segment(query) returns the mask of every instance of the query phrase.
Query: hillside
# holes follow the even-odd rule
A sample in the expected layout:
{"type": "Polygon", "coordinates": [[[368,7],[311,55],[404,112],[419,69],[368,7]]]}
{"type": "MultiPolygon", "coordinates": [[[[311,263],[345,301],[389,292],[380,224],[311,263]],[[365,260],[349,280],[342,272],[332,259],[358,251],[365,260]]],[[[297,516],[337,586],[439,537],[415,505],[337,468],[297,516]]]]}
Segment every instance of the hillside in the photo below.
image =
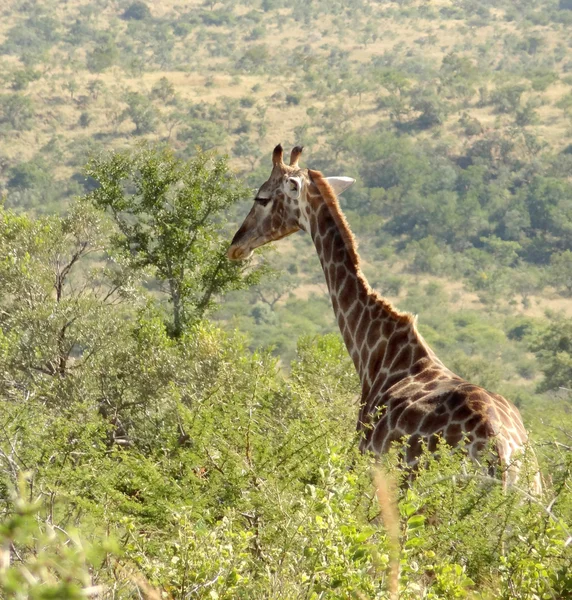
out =
{"type": "Polygon", "coordinates": [[[146,2],[140,0],[5,0],[0,5],[0,468],[0,596],[8,598],[286,599],[391,598],[412,599],[569,598],[572,594],[572,450],[572,3],[568,0],[220,0],[146,2]],[[258,251],[247,265],[226,260],[228,242],[251,206],[255,191],[270,175],[272,147],[303,144],[302,166],[357,179],[339,200],[359,243],[363,269],[371,284],[399,308],[418,315],[419,331],[447,366],[470,381],[507,397],[521,412],[543,475],[544,495],[538,499],[527,492],[536,463],[527,453],[518,485],[504,491],[494,456],[483,457],[487,470],[445,447],[423,457],[414,474],[396,467],[403,446],[379,462],[358,453],[355,429],[360,384],[336,326],[323,274],[310,236],[299,233],[258,251]]]}

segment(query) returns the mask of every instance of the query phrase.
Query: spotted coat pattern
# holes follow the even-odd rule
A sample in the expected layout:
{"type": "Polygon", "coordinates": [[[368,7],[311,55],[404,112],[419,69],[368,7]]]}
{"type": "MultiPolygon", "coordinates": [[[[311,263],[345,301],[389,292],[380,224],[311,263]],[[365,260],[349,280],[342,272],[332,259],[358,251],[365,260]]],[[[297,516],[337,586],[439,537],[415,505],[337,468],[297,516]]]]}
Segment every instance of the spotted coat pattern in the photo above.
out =
{"type": "MultiPolygon", "coordinates": [[[[466,381],[444,366],[417,331],[416,320],[412,315],[398,311],[386,300],[370,288],[361,270],[355,241],[328,180],[319,172],[297,167],[302,148],[294,148],[289,166],[282,161],[282,149],[279,145],[274,151],[272,176],[260,187],[254,206],[233,239],[229,252],[231,259],[245,258],[255,248],[301,229],[311,235],[324,273],[336,319],[346,346],[361,380],[362,392],[357,427],[362,433],[360,449],[378,454],[387,452],[394,441],[407,439],[406,460],[409,465],[415,465],[425,443],[433,451],[440,437],[453,447],[465,438],[469,454],[477,460],[480,453],[491,441],[502,467],[505,482],[515,481],[520,465],[518,455],[527,443],[527,435],[518,409],[504,398],[466,381]]],[[[540,492],[540,480],[537,474],[533,487],[540,492]]]]}

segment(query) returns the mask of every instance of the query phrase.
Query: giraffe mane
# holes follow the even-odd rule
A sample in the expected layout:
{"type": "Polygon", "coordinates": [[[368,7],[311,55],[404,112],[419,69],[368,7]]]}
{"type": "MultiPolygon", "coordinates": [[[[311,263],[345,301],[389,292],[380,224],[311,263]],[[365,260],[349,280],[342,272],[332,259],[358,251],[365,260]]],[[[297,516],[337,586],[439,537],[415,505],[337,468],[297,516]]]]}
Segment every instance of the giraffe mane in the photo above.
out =
{"type": "Polygon", "coordinates": [[[409,313],[400,311],[395,308],[392,303],[379,294],[377,291],[372,289],[361,269],[360,262],[360,257],[357,250],[357,243],[344,214],[341,210],[338,199],[333,189],[321,172],[314,170],[308,169],[308,174],[311,181],[315,184],[339,231],[351,261],[356,270],[357,276],[368,291],[368,295],[375,301],[382,305],[385,310],[392,316],[402,322],[411,324],[415,329],[416,325],[416,317],[409,313]]]}

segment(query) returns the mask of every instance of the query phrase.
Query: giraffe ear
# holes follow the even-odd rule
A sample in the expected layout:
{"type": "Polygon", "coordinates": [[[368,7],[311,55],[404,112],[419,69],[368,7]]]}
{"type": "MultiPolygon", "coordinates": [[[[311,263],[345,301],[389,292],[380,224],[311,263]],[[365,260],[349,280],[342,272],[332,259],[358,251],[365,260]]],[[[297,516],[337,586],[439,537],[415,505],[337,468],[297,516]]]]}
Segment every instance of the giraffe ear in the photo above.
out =
{"type": "Polygon", "coordinates": [[[296,200],[300,197],[302,186],[302,178],[294,176],[285,178],[284,183],[284,193],[289,197],[296,200]]]}
{"type": "Polygon", "coordinates": [[[355,179],[348,177],[339,176],[341,177],[326,177],[325,179],[333,189],[337,196],[341,194],[352,185],[355,183],[355,179]]]}

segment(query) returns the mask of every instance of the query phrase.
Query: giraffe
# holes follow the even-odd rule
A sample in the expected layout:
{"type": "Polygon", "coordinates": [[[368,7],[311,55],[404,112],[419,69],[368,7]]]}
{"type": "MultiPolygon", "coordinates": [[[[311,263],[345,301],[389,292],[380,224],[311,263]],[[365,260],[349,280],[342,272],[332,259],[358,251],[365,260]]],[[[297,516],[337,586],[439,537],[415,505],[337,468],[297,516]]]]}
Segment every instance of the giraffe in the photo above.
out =
{"type": "MultiPolygon", "coordinates": [[[[271,176],[258,190],[253,206],[232,241],[227,254],[231,260],[245,259],[258,247],[302,230],[310,234],[322,266],[336,319],[345,344],[361,381],[361,400],[356,429],[361,432],[360,449],[379,455],[388,452],[392,443],[406,438],[408,442],[405,457],[406,464],[414,470],[425,443],[430,451],[435,451],[439,437],[454,447],[464,440],[468,454],[475,460],[489,443],[493,446],[505,486],[516,481],[521,464],[518,455],[525,449],[528,437],[518,409],[504,398],[466,381],[448,369],[424,340],[417,329],[416,317],[398,310],[370,287],[361,270],[356,243],[336,197],[356,181],[348,177],[325,177],[318,171],[300,168],[298,163],[303,147],[297,146],[292,150],[289,165],[284,163],[282,146],[278,145],[273,151],[271,176]]],[[[531,489],[538,494],[541,490],[540,476],[537,472],[531,489]]]]}

